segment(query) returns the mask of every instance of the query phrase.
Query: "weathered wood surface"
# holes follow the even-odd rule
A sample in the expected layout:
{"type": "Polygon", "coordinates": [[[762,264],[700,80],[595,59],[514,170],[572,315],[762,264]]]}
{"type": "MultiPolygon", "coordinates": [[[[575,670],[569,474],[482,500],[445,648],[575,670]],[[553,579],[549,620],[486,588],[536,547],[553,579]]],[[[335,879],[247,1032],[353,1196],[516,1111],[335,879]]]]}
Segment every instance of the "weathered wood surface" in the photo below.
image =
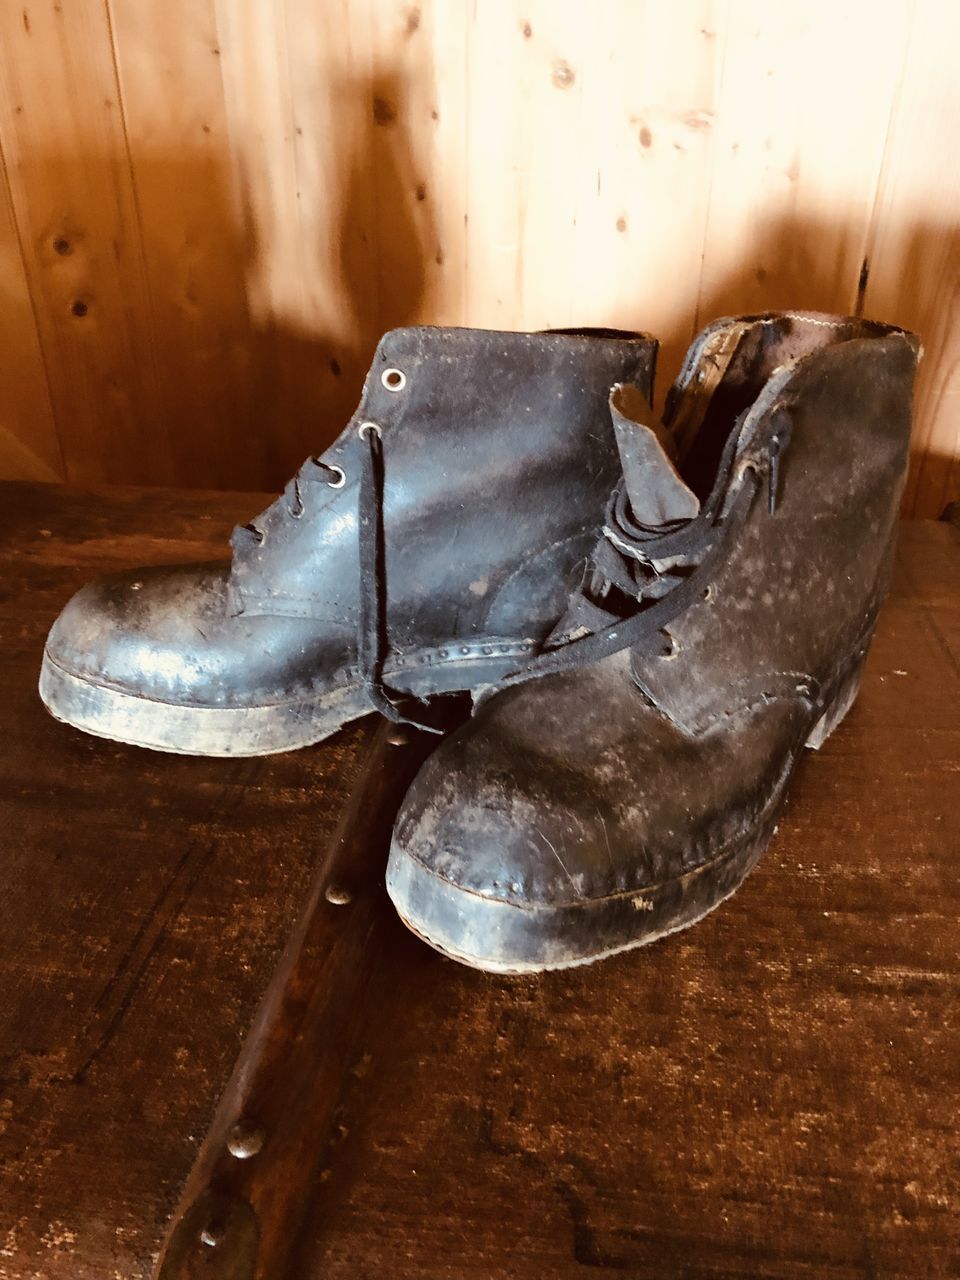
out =
{"type": "Polygon", "coordinates": [[[0,644],[4,660],[0,728],[0,1277],[130,1280],[147,1274],[251,1020],[309,887],[313,867],[333,834],[369,735],[369,723],[318,748],[261,760],[201,760],[168,756],[97,740],[58,724],[44,712],[35,690],[44,631],[75,588],[95,574],[119,566],[216,558],[232,521],[256,513],[257,495],[176,495],[156,490],[81,495],[49,486],[3,485],[0,489],[0,644]]]}
{"type": "Polygon", "coordinates": [[[383,929],[383,869],[393,814],[436,738],[381,722],[336,833],[329,856],[322,859],[300,917],[252,1027],[187,1184],[156,1271],[157,1280],[274,1280],[287,1274],[318,1168],[317,1154],[331,1136],[343,1083],[355,1062],[358,1039],[367,1025],[370,977],[377,968],[388,931],[383,929]]]}
{"type": "MultiPolygon", "coordinates": [[[[777,840],[738,895],[693,930],[592,968],[535,979],[491,979],[442,960],[405,932],[382,901],[377,928],[383,958],[362,990],[365,1026],[342,1082],[332,1139],[318,1154],[291,1276],[451,1280],[619,1275],[641,1278],[954,1276],[960,1273],[960,885],[957,828],[960,782],[960,541],[948,525],[905,524],[894,593],[883,614],[860,701],[839,731],[799,769],[777,840]]],[[[95,500],[38,486],[0,488],[4,663],[0,933],[0,1153],[0,1277],[144,1277],[266,981],[363,752],[363,728],[318,749],[262,761],[218,762],[161,757],[81,737],[47,718],[33,691],[43,631],[74,584],[112,564],[206,557],[229,522],[256,509],[256,498],[121,492],[95,500]]]]}
{"type": "Polygon", "coordinates": [[[960,1275],[960,691],[960,538],[946,525],[905,524],[894,592],[881,618],[860,699],[839,731],[800,767],[776,840],[740,892],[694,929],[597,966],[535,979],[495,980],[438,959],[392,924],[391,979],[360,1076],[342,1105],[342,1139],[329,1154],[297,1275],[312,1280],[391,1280],[620,1276],[642,1279],[952,1277],[960,1275]]]}

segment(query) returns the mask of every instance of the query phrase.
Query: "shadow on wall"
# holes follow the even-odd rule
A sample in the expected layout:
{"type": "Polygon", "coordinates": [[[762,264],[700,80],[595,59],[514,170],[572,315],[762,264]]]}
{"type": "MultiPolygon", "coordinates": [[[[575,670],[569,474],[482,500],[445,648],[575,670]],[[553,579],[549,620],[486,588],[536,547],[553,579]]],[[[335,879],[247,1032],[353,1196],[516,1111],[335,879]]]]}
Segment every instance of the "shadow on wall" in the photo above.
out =
{"type": "MultiPolygon", "coordinates": [[[[960,372],[950,365],[948,347],[956,309],[946,296],[960,291],[955,264],[960,261],[960,229],[949,231],[938,225],[914,225],[907,238],[910,248],[895,274],[866,260],[864,229],[799,213],[763,222],[746,247],[740,267],[715,280],[703,279],[695,317],[679,308],[671,330],[660,333],[667,377],[673,377],[694,334],[713,320],[723,316],[779,310],[812,310],[844,314],[858,311],[867,318],[900,325],[920,334],[924,350],[916,387],[913,451],[903,504],[903,514],[937,518],[949,501],[960,499],[960,418],[951,441],[943,441],[942,424],[932,440],[935,419],[942,418],[944,402],[952,395],[960,397],[960,372]]],[[[656,406],[661,407],[668,388],[666,379],[659,380],[656,406]]],[[[638,312],[635,323],[642,328],[643,316],[638,312]]]]}
{"type": "MultiPolygon", "coordinates": [[[[51,228],[35,251],[45,358],[70,479],[278,490],[305,457],[326,447],[353,413],[375,345],[384,329],[455,312],[457,299],[432,294],[437,230],[406,122],[407,82],[389,65],[363,81],[320,87],[338,125],[329,149],[311,156],[305,141],[300,160],[314,171],[310,191],[324,190],[323,207],[274,207],[285,195],[243,186],[243,174],[230,171],[223,137],[194,152],[139,152],[131,156],[137,204],[110,212],[109,202],[122,183],[117,166],[102,158],[45,158],[28,180],[99,204],[99,214],[85,221],[81,209],[51,228]],[[298,291],[313,302],[297,310],[270,292],[279,271],[288,297],[298,291]],[[145,253],[141,262],[136,237],[104,230],[139,222],[145,253]]],[[[919,330],[926,350],[917,396],[919,433],[904,511],[935,516],[960,490],[953,441],[943,441],[942,408],[954,389],[946,353],[960,235],[935,225],[914,227],[898,279],[873,269],[862,290],[865,229],[798,214],[764,222],[744,245],[741,264],[724,278],[701,280],[699,300],[679,298],[664,333],[662,371],[672,377],[695,330],[719,315],[775,309],[851,310],[862,292],[865,314],[919,330]],[[934,440],[928,434],[937,413],[942,419],[934,440]]],[[[635,327],[644,329],[643,280],[638,277],[635,327]]]]}
{"type": "MultiPolygon", "coordinates": [[[[324,155],[326,241],[322,249],[307,244],[303,259],[328,263],[329,278],[305,281],[337,321],[315,333],[257,295],[256,283],[271,267],[252,212],[255,193],[232,186],[221,137],[205,151],[133,151],[131,158],[136,200],[110,207],[125,180],[119,165],[101,156],[45,156],[33,162],[25,180],[62,192],[66,211],[36,247],[35,291],[49,383],[70,480],[278,490],[308,454],[319,452],[337,435],[356,407],[366,370],[382,330],[414,321],[424,297],[424,257],[434,236],[403,123],[393,107],[403,90],[396,77],[384,72],[367,82],[342,87],[338,96],[353,128],[337,131],[335,170],[324,155]],[[128,230],[139,223],[140,239],[128,230]]],[[[295,219],[277,225],[289,276],[300,252],[295,219]]],[[[287,279],[288,292],[302,283],[287,279]]]]}
{"type": "MultiPolygon", "coordinates": [[[[332,224],[334,253],[315,255],[326,262],[330,276],[309,282],[339,309],[334,333],[300,332],[278,320],[261,327],[254,318],[250,325],[251,342],[257,354],[256,395],[260,415],[250,425],[251,432],[265,431],[265,457],[258,481],[272,489],[280,487],[307,454],[321,451],[338,435],[356,407],[376,345],[385,330],[418,322],[426,290],[425,262],[435,235],[424,186],[417,174],[410,142],[397,105],[404,99],[403,79],[391,72],[379,72],[363,85],[343,84],[334,88],[339,140],[336,172],[324,174],[328,221],[332,224]]],[[[248,192],[244,199],[244,261],[248,279],[263,257],[248,192]]]]}

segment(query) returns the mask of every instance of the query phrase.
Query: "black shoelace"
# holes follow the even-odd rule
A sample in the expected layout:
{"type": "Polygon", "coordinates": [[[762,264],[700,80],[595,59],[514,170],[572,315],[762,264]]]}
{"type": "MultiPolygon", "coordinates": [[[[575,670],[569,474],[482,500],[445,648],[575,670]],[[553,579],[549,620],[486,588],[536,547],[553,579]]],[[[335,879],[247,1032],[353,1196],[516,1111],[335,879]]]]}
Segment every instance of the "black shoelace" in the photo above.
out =
{"type": "MultiPolygon", "coordinates": [[[[635,520],[623,482],[615,489],[607,506],[605,530],[592,559],[584,586],[568,607],[569,630],[586,629],[587,633],[547,650],[485,692],[483,699],[506,687],[591,664],[628,648],[652,655],[663,645],[665,628],[694,603],[704,599],[734,537],[743,526],[761,481],[755,466],[744,466],[733,501],[723,514],[744,413],[731,430],[720,459],[714,484],[698,515],[691,520],[651,528],[635,520]],[[616,597],[629,605],[624,614],[607,607],[616,597]]],[[[359,673],[371,707],[393,722],[404,722],[437,734],[444,730],[428,720],[430,703],[387,690],[382,673],[389,650],[383,509],[384,469],[382,438],[379,426],[364,423],[360,433],[368,446],[361,475],[359,502],[360,619],[358,642],[359,673]]],[[[790,419],[783,414],[776,424],[768,446],[768,511],[773,514],[777,506],[780,460],[790,441],[790,419]]]]}
{"type": "Polygon", "coordinates": [[[383,508],[384,502],[384,462],[381,430],[375,423],[364,423],[359,432],[367,444],[361,474],[359,497],[359,515],[360,619],[358,639],[358,664],[361,681],[372,708],[391,721],[410,724],[422,730],[440,734],[444,729],[429,722],[429,703],[410,696],[394,694],[384,683],[383,670],[389,648],[387,625],[387,602],[383,508]]]}
{"type": "MultiPolygon", "coordinates": [[[[623,482],[615,489],[606,510],[606,526],[582,588],[568,609],[565,630],[575,632],[579,621],[589,632],[538,655],[528,665],[498,682],[497,689],[592,664],[628,648],[650,656],[664,653],[665,628],[697,601],[704,600],[736,534],[744,525],[761,480],[752,464],[743,468],[736,495],[725,513],[721,513],[728,490],[744,413],[737,421],[725,444],[711,491],[695,519],[654,529],[635,521],[623,482]],[[622,614],[605,607],[606,601],[620,598],[631,603],[632,611],[622,614]],[[663,562],[673,565],[663,573],[654,566],[663,562]]],[[[778,501],[780,460],[790,441],[790,419],[784,414],[778,419],[769,443],[768,510],[773,515],[778,501]]]]}

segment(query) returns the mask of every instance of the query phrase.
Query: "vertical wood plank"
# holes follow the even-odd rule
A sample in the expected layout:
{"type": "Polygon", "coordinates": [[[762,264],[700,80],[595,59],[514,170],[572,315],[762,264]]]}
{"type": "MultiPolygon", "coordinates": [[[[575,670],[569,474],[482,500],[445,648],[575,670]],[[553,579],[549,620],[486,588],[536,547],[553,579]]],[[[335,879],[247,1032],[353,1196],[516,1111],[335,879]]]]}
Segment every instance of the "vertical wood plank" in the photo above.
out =
{"type": "Polygon", "coordinates": [[[466,59],[467,7],[438,0],[373,0],[369,42],[372,54],[371,105],[372,130],[370,154],[376,215],[379,313],[379,328],[408,323],[469,324],[465,301],[465,230],[467,170],[464,71],[466,59]]]}
{"type": "MultiPolygon", "coordinates": [[[[728,6],[725,0],[697,0],[683,5],[619,2],[597,6],[590,23],[589,61],[584,73],[582,136],[578,169],[575,257],[568,283],[574,294],[573,318],[577,323],[644,329],[661,340],[657,382],[661,398],[676,375],[690,338],[697,303],[728,6]]],[[[555,267],[561,279],[567,271],[560,260],[555,267]]]]}
{"type": "Polygon", "coordinates": [[[506,327],[587,324],[647,329],[662,339],[659,385],[665,387],[676,372],[691,329],[698,288],[721,57],[724,0],[673,6],[610,0],[593,8],[587,23],[582,8],[543,3],[476,7],[468,50],[469,224],[467,232],[469,309],[472,319],[506,327]]]}
{"type": "Polygon", "coordinates": [[[11,479],[60,480],[64,478],[63,464],[29,287],[23,264],[21,249],[0,146],[0,476],[11,479]]]}
{"type": "Polygon", "coordinates": [[[0,336],[11,371],[0,387],[0,474],[276,488],[307,453],[325,446],[353,410],[372,349],[385,327],[416,322],[518,328],[589,324],[648,329],[663,340],[659,387],[664,391],[695,328],[722,313],[782,307],[855,308],[862,260],[869,258],[866,311],[920,329],[926,344],[906,512],[935,515],[960,485],[956,371],[957,196],[949,130],[960,106],[951,54],[960,31],[952,9],[930,2],[691,0],[670,6],[646,0],[339,0],[32,0],[0,10],[0,149],[7,170],[9,201],[0,188],[0,264],[5,301],[0,336]]]}
{"type": "Polygon", "coordinates": [[[247,246],[230,175],[220,51],[213,0],[109,0],[132,175],[137,191],[151,311],[150,326],[160,380],[158,415],[171,437],[172,468],[181,481],[219,488],[254,488],[261,482],[264,468],[263,434],[256,407],[263,396],[260,335],[251,329],[246,301],[247,246]]]}
{"type": "Polygon", "coordinates": [[[60,428],[66,474],[74,480],[129,480],[159,483],[174,481],[168,436],[156,413],[158,387],[149,327],[150,310],[140,242],[139,221],[117,90],[108,15],[102,0],[73,0],[68,6],[48,0],[31,0],[26,4],[0,6],[0,124],[10,189],[46,363],[51,398],[60,428]]]}
{"type": "Polygon", "coordinates": [[[367,0],[333,0],[321,6],[301,0],[254,0],[242,5],[233,0],[215,0],[226,97],[228,152],[236,199],[241,208],[248,251],[246,277],[251,322],[263,348],[265,381],[258,407],[268,450],[268,474],[274,487],[307,453],[319,451],[336,435],[356,404],[369,352],[360,334],[371,328],[362,307],[376,311],[375,231],[370,165],[364,142],[369,132],[369,9],[367,0]],[[362,101],[356,83],[364,85],[362,101]]]}
{"type": "Polygon", "coordinates": [[[532,0],[525,4],[474,4],[468,34],[466,99],[469,182],[466,235],[468,262],[468,311],[474,323],[504,329],[562,326],[570,322],[572,298],[565,279],[575,245],[575,183],[585,62],[579,42],[583,35],[573,7],[532,0]]]}
{"type": "Polygon", "coordinates": [[[869,253],[870,269],[865,298],[869,313],[904,324],[920,333],[925,348],[917,385],[912,463],[904,498],[904,514],[936,518],[948,500],[960,498],[960,326],[957,319],[960,297],[960,173],[956,125],[960,117],[960,90],[955,57],[960,39],[960,9],[930,2],[916,5],[901,85],[893,114],[869,253]]]}
{"type": "Polygon", "coordinates": [[[871,0],[853,0],[841,6],[819,0],[768,5],[761,0],[737,0],[730,12],[697,323],[703,325],[720,314],[780,308],[809,308],[849,313],[856,305],[858,282],[882,159],[885,135],[900,66],[907,7],[885,4],[881,21],[871,0]]]}

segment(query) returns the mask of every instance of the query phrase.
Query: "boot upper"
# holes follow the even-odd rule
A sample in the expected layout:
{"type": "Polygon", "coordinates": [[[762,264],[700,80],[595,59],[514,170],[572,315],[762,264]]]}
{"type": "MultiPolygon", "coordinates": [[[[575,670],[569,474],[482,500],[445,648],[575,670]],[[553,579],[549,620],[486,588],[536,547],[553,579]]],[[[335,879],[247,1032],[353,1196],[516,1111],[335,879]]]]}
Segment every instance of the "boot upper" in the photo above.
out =
{"type": "MultiPolygon", "coordinates": [[[[617,451],[606,401],[611,384],[625,380],[649,399],[656,345],[650,338],[610,331],[530,334],[412,327],[387,333],[378,346],[356,413],[334,444],[320,457],[308,459],[282,495],[257,519],[234,532],[232,565],[159,569],[125,574],[86,586],[66,607],[47,638],[47,658],[70,675],[143,698],[192,706],[239,707],[289,700],[360,682],[358,636],[362,613],[360,485],[374,432],[382,450],[383,484],[377,511],[384,541],[382,570],[373,586],[385,616],[388,673],[403,682],[412,670],[497,653],[507,669],[536,648],[552,627],[598,533],[604,496],[617,474],[617,451]]],[[[444,687],[469,687],[471,676],[453,671],[444,687]]]]}
{"type": "Polygon", "coordinates": [[[483,699],[476,715],[433,754],[409,792],[396,826],[394,849],[457,888],[525,908],[626,894],[677,881],[717,859],[748,831],[773,820],[789,773],[825,702],[851,663],[861,660],[884,590],[909,442],[911,391],[919,347],[914,336],[886,326],[820,315],[777,315],[718,322],[694,344],[665,414],[667,433],[622,419],[618,426],[624,476],[608,508],[600,549],[544,654],[503,691],[483,699]],[[603,570],[618,558],[627,562],[612,588],[603,570]]]}

